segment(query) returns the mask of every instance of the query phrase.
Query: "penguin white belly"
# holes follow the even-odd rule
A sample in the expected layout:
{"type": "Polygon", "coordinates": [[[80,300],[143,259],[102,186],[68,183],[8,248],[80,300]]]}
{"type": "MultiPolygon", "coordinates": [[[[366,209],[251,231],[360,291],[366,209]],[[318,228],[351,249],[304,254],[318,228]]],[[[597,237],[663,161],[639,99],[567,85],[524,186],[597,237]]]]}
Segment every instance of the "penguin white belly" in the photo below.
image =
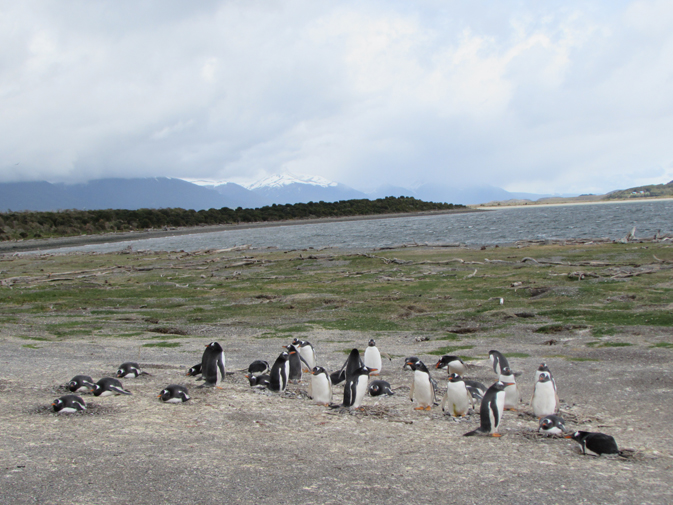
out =
{"type": "Polygon", "coordinates": [[[372,371],[370,375],[379,375],[381,371],[382,366],[382,362],[379,350],[375,347],[371,346],[366,348],[364,355],[364,363],[366,367],[371,369],[372,371]]]}
{"type": "Polygon", "coordinates": [[[416,370],[414,373],[414,396],[420,407],[431,407],[433,402],[434,396],[433,387],[429,379],[429,375],[422,371],[416,370]]]}
{"type": "Polygon", "coordinates": [[[450,363],[449,362],[448,368],[448,372],[449,374],[453,373],[457,373],[461,377],[465,375],[466,369],[464,364],[457,360],[450,363]]]}
{"type": "Polygon", "coordinates": [[[518,406],[520,398],[517,386],[515,384],[505,387],[505,392],[504,409],[512,409],[516,410],[518,406]]]}
{"type": "Polygon", "coordinates": [[[312,397],[315,403],[320,404],[329,404],[332,400],[332,389],[326,374],[321,373],[321,374],[312,376],[312,397]]]}
{"type": "MultiPolygon", "coordinates": [[[[299,348],[299,354],[308,365],[309,368],[307,372],[314,368],[316,364],[315,356],[313,348],[308,346],[299,348]]],[[[303,362],[302,367],[306,366],[303,362]]]]}
{"type": "Polygon", "coordinates": [[[535,417],[540,417],[555,414],[557,409],[556,395],[551,381],[547,382],[538,382],[535,387],[534,393],[531,403],[535,417]]]}
{"type": "Polygon", "coordinates": [[[471,395],[467,392],[464,382],[454,383],[448,382],[448,388],[441,405],[443,411],[448,411],[454,416],[463,416],[467,413],[470,403],[470,399],[471,395]]]}
{"type": "Polygon", "coordinates": [[[286,388],[288,381],[290,373],[290,365],[289,360],[286,360],[284,366],[284,376],[285,377],[281,376],[281,389],[283,392],[286,388]]]}
{"type": "Polygon", "coordinates": [[[356,395],[355,400],[351,408],[354,409],[359,408],[367,392],[368,388],[368,378],[365,374],[358,377],[358,381],[356,387],[356,395]]]}
{"type": "Polygon", "coordinates": [[[111,396],[115,394],[114,392],[109,390],[105,390],[98,396],[103,397],[111,396]]]}

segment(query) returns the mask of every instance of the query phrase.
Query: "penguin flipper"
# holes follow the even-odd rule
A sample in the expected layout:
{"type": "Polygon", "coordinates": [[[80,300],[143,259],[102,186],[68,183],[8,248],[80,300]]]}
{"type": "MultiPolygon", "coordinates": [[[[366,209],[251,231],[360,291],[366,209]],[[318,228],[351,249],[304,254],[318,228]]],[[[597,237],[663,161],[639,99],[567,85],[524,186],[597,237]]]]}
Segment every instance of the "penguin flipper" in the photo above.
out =
{"type": "Polygon", "coordinates": [[[479,428],[476,429],[470,432],[464,434],[463,436],[472,436],[483,435],[484,433],[480,426],[479,428]]]}
{"type": "Polygon", "coordinates": [[[132,393],[123,389],[123,388],[117,386],[111,385],[113,386],[109,386],[109,389],[120,394],[129,395],[133,394],[132,393]]]}

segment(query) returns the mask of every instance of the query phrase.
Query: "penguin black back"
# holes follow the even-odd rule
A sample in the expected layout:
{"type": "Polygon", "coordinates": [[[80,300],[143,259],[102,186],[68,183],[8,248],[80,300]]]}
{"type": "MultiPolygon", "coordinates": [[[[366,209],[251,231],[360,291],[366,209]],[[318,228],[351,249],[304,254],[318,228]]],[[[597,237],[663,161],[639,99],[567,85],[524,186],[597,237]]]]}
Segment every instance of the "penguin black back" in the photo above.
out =
{"type": "Polygon", "coordinates": [[[500,352],[496,350],[489,351],[489,356],[494,372],[499,375],[502,373],[502,369],[509,366],[507,358],[500,352]]]}
{"type": "Polygon", "coordinates": [[[594,432],[577,431],[573,434],[566,437],[567,438],[571,438],[580,444],[582,448],[582,452],[586,455],[588,451],[599,456],[603,454],[619,454],[620,452],[615,439],[611,436],[606,434],[594,432]]]}
{"type": "Polygon", "coordinates": [[[68,389],[72,392],[78,392],[91,391],[95,384],[93,380],[90,376],[82,375],[77,375],[72,378],[68,384],[68,389]]]}
{"type": "Polygon", "coordinates": [[[247,371],[251,374],[256,374],[265,372],[269,369],[269,365],[267,361],[261,360],[254,360],[249,366],[247,371]]]}
{"type": "Polygon", "coordinates": [[[504,406],[505,384],[499,381],[497,381],[489,387],[483,397],[480,410],[480,427],[470,432],[464,434],[464,436],[483,435],[487,435],[500,436],[497,432],[501,419],[504,406]]]}
{"type": "Polygon", "coordinates": [[[198,377],[197,376],[201,375],[202,365],[202,363],[198,363],[187,370],[186,376],[198,377]]]}
{"type": "Polygon", "coordinates": [[[172,384],[163,389],[159,394],[158,397],[162,402],[167,403],[181,403],[189,401],[191,399],[189,395],[186,387],[180,385],[172,384]]]}
{"type": "Polygon", "coordinates": [[[386,381],[382,380],[373,380],[369,385],[369,394],[372,396],[386,395],[390,396],[395,395],[391,388],[390,384],[386,381]]]}
{"type": "Polygon", "coordinates": [[[216,386],[225,376],[225,361],[223,349],[218,342],[212,342],[207,345],[202,357],[202,375],[205,383],[202,387],[211,387],[216,386]]]}
{"type": "Polygon", "coordinates": [[[53,401],[52,405],[54,412],[61,413],[72,413],[86,410],[86,406],[84,400],[80,397],[76,395],[65,395],[53,401]]]}
{"type": "Polygon", "coordinates": [[[287,350],[289,357],[290,370],[288,380],[295,381],[299,381],[302,377],[302,373],[301,360],[298,349],[294,345],[290,344],[285,346],[284,346],[287,350]]]}
{"type": "Polygon", "coordinates": [[[276,392],[284,391],[287,385],[289,373],[289,368],[288,364],[289,356],[288,352],[282,352],[275,361],[270,372],[269,389],[276,392]]]}

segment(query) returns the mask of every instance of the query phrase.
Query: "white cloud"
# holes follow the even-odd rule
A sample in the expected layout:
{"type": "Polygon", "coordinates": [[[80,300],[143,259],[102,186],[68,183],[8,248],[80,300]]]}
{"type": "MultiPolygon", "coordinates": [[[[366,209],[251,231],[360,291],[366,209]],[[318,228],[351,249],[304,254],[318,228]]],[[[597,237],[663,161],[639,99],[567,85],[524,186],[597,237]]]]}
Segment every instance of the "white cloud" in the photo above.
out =
{"type": "Polygon", "coordinates": [[[673,127],[673,95],[669,92],[673,76],[673,7],[666,1],[541,3],[537,2],[497,3],[486,9],[476,2],[393,2],[373,1],[326,3],[302,0],[243,2],[214,1],[191,4],[156,1],[122,4],[110,2],[0,2],[0,180],[79,180],[115,176],[168,176],[247,183],[283,171],[316,175],[364,189],[384,183],[405,186],[430,182],[498,185],[510,190],[540,192],[596,192],[673,178],[669,145],[673,127]]]}

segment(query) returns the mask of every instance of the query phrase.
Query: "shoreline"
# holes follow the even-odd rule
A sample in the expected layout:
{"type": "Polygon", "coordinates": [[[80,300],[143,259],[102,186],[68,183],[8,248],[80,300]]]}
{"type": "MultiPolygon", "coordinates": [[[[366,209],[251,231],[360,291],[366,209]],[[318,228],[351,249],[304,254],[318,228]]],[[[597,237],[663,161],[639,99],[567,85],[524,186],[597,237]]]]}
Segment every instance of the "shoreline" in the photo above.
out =
{"type": "Polygon", "coordinates": [[[355,221],[386,219],[405,217],[442,215],[447,214],[470,213],[493,210],[491,209],[480,209],[468,207],[464,209],[459,209],[402,213],[316,218],[278,221],[189,227],[169,229],[151,229],[143,231],[136,231],[73,236],[0,242],[0,254],[9,254],[14,253],[56,249],[94,244],[101,244],[122,242],[126,241],[219,232],[223,231],[300,225],[355,221]]]}
{"type": "Polygon", "coordinates": [[[635,199],[598,200],[555,202],[544,202],[540,203],[536,202],[511,204],[493,205],[486,204],[468,205],[469,208],[476,210],[492,210],[503,209],[524,208],[547,207],[574,206],[597,205],[616,204],[629,203],[627,204],[661,201],[668,201],[673,200],[673,197],[659,197],[661,198],[635,199]]]}

